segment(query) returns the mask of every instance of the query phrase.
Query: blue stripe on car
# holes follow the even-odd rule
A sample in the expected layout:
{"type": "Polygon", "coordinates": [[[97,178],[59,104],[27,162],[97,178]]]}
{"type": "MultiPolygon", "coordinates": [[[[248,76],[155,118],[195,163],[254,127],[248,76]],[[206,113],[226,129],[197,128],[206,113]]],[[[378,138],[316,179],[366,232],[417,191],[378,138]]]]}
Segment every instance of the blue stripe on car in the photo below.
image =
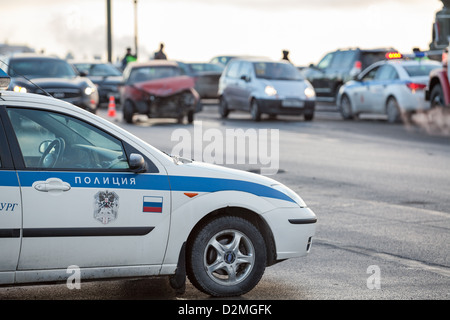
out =
{"type": "MultiPolygon", "coordinates": [[[[154,175],[150,174],[118,173],[108,173],[96,172],[88,173],[84,172],[32,171],[18,171],[21,187],[31,187],[35,181],[44,180],[51,178],[58,178],[70,184],[72,188],[103,188],[126,189],[136,189],[195,192],[239,191],[251,193],[258,196],[279,199],[292,202],[296,202],[282,192],[271,187],[252,182],[239,180],[203,177],[177,176],[154,175]]],[[[19,186],[16,173],[13,171],[0,171],[0,186],[19,186]]]]}

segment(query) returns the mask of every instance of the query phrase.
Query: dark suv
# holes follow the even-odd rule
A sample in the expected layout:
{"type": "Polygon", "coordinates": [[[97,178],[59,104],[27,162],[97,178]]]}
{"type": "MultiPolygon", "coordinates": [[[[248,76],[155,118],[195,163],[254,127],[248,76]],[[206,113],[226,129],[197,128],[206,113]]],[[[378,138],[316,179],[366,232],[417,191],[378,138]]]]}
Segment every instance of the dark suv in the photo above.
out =
{"type": "Polygon", "coordinates": [[[323,101],[335,102],[337,94],[341,85],[357,76],[360,72],[373,63],[384,59],[387,52],[397,51],[391,48],[375,49],[368,50],[356,48],[357,49],[345,49],[332,52],[326,54],[316,66],[312,64],[308,67],[300,70],[303,75],[313,86],[316,93],[316,100],[323,101]]]}

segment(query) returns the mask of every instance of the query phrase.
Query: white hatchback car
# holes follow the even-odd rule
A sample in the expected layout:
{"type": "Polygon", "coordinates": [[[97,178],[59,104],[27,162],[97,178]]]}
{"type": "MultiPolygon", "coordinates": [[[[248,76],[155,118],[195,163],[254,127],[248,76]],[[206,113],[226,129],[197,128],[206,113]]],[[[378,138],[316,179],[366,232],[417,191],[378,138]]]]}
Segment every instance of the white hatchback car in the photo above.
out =
{"type": "Polygon", "coordinates": [[[254,121],[259,121],[262,114],[269,114],[270,116],[285,115],[303,115],[306,121],[311,121],[314,116],[316,99],[314,90],[311,84],[303,78],[298,69],[291,64],[285,61],[273,61],[265,59],[256,58],[236,59],[231,60],[227,65],[222,74],[219,80],[219,93],[220,103],[219,110],[222,117],[226,118],[231,110],[240,110],[250,112],[251,116],[254,121]]]}
{"type": "Polygon", "coordinates": [[[435,61],[420,59],[401,59],[399,54],[390,53],[386,56],[394,56],[396,59],[389,59],[377,62],[368,67],[354,80],[348,82],[341,87],[338,96],[337,103],[343,119],[352,119],[360,114],[364,113],[379,114],[386,115],[389,122],[409,121],[412,114],[419,111],[429,109],[429,103],[426,103],[424,93],[429,77],[431,70],[442,67],[440,63],[435,61]]]}
{"type": "Polygon", "coordinates": [[[316,217],[299,196],[285,186],[269,178],[250,173],[168,156],[112,123],[63,101],[40,95],[0,91],[0,284],[16,284],[42,282],[68,281],[68,267],[77,266],[81,271],[81,280],[125,277],[170,276],[172,286],[176,289],[184,288],[186,275],[199,290],[214,296],[231,296],[245,294],[260,281],[266,267],[285,259],[303,256],[309,252],[315,229],[316,217]]]}

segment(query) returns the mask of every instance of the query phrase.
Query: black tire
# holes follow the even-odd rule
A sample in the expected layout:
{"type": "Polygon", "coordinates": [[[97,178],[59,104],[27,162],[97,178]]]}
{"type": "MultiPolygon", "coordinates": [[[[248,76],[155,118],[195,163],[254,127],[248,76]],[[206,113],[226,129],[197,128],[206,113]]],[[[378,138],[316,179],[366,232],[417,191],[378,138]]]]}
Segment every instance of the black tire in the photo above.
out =
{"type": "Polygon", "coordinates": [[[387,102],[386,105],[386,109],[387,121],[390,123],[399,123],[401,119],[401,111],[398,103],[396,99],[392,97],[390,97],[387,102]]]}
{"type": "Polygon", "coordinates": [[[251,117],[253,121],[260,121],[261,119],[261,113],[257,102],[254,98],[251,103],[250,108],[251,117]]]}
{"type": "Polygon", "coordinates": [[[343,119],[347,120],[351,120],[354,119],[353,109],[351,103],[351,102],[347,95],[343,95],[341,99],[341,101],[339,105],[339,110],[341,115],[343,119]]]}
{"type": "Polygon", "coordinates": [[[230,111],[228,107],[228,104],[223,96],[222,98],[221,96],[219,106],[219,111],[221,118],[225,118],[224,119],[228,117],[230,111]]]}
{"type": "Polygon", "coordinates": [[[247,220],[233,216],[222,216],[207,223],[189,243],[187,253],[187,274],[190,281],[197,289],[212,296],[222,297],[243,295],[251,290],[257,285],[264,273],[267,261],[267,254],[265,241],[259,230],[247,220]]]}
{"type": "Polygon", "coordinates": [[[433,88],[430,95],[430,109],[437,108],[441,108],[445,106],[445,103],[444,96],[442,88],[440,84],[436,84],[433,88]]]}
{"type": "Polygon", "coordinates": [[[130,100],[126,100],[123,107],[123,118],[125,122],[130,124],[133,123],[133,115],[135,111],[134,110],[134,104],[130,100]]]}
{"type": "Polygon", "coordinates": [[[302,116],[304,116],[304,120],[307,121],[312,121],[314,118],[314,113],[306,113],[302,116]]]}
{"type": "Polygon", "coordinates": [[[187,120],[189,124],[192,124],[194,120],[194,111],[192,110],[190,111],[188,111],[187,116],[187,120]]]}

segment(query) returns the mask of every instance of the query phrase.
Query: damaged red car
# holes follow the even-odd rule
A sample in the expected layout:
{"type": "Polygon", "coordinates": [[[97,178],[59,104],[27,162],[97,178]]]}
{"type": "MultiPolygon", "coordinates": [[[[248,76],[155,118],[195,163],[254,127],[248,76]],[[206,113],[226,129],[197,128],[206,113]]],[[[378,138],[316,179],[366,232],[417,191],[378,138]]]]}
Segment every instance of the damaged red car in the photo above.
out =
{"type": "Polygon", "coordinates": [[[153,60],[146,62],[137,62],[131,63],[124,69],[124,82],[121,88],[121,103],[123,107],[123,120],[128,123],[133,123],[133,116],[139,114],[146,115],[150,118],[176,118],[180,124],[187,118],[188,123],[192,123],[194,119],[194,114],[199,111],[200,102],[200,97],[198,93],[195,89],[195,78],[184,75],[182,70],[176,62],[164,60],[153,60]]]}

